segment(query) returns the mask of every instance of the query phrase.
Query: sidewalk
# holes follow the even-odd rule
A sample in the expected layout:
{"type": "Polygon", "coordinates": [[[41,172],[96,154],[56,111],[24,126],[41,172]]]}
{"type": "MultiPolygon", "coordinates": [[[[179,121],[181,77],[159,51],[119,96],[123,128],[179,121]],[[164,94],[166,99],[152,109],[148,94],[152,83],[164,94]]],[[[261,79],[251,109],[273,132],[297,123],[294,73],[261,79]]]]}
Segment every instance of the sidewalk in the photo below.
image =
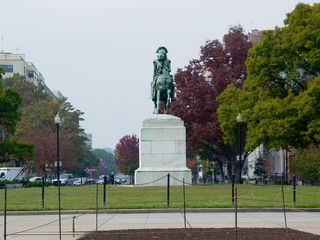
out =
{"type": "MultiPolygon", "coordinates": [[[[175,213],[107,213],[99,214],[98,221],[98,230],[135,229],[164,228],[184,228],[184,218],[182,213],[175,213]]],[[[11,215],[7,217],[7,239],[26,240],[41,240],[39,239],[54,240],[59,239],[58,235],[58,216],[51,214],[49,215],[11,215]],[[14,235],[10,234],[33,228],[33,230],[14,235]],[[42,227],[38,226],[46,225],[42,227]]],[[[96,230],[96,216],[91,213],[84,213],[80,214],[62,214],[62,240],[73,240],[78,238],[87,232],[96,230]],[[74,215],[75,217],[75,237],[72,232],[74,215]]],[[[217,228],[234,227],[235,214],[231,212],[187,212],[187,227],[198,228],[196,227],[207,228],[217,228]]],[[[284,214],[280,212],[242,212],[238,214],[238,227],[241,228],[253,227],[258,228],[282,228],[285,226],[284,219],[284,214]]],[[[287,212],[287,221],[288,227],[294,229],[320,235],[320,212],[287,212]]],[[[3,215],[0,221],[1,233],[3,237],[3,215]]]]}

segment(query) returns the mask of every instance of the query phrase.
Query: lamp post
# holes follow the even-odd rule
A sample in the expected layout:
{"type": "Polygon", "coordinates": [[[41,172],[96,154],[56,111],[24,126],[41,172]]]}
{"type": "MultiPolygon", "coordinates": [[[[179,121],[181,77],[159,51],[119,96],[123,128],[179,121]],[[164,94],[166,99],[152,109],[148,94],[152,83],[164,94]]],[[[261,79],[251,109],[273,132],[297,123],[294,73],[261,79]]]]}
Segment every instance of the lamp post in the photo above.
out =
{"type": "Polygon", "coordinates": [[[240,166],[241,165],[242,145],[242,139],[241,135],[242,130],[241,129],[243,121],[242,118],[241,114],[240,112],[236,118],[237,124],[237,141],[236,156],[236,160],[233,164],[232,169],[232,202],[234,206],[234,191],[235,177],[235,173],[236,167],[238,164],[238,162],[240,166]]]}
{"type": "Polygon", "coordinates": [[[239,113],[236,119],[237,121],[237,133],[238,131],[237,135],[238,139],[237,144],[238,142],[237,147],[237,158],[236,160],[240,162],[241,162],[242,154],[243,143],[242,142],[242,126],[243,120],[241,114],[242,113],[239,113]]]}
{"type": "Polygon", "coordinates": [[[56,164],[57,172],[58,192],[58,205],[59,223],[59,240],[61,240],[61,210],[60,187],[60,164],[61,166],[60,157],[60,149],[59,132],[59,128],[62,121],[58,113],[57,113],[55,117],[54,118],[54,122],[56,125],[56,130],[57,148],[57,160],[56,164]]]}

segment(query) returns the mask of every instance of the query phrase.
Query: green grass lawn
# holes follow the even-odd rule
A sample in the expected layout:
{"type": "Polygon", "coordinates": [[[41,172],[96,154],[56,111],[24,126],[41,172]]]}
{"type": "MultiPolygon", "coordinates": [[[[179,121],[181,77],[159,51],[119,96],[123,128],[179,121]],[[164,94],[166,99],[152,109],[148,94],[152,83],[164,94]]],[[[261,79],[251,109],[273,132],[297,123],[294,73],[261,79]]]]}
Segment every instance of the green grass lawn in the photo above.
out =
{"type": "MultiPolygon", "coordinates": [[[[167,208],[167,191],[166,187],[132,187],[124,185],[107,185],[107,198],[106,209],[113,209],[152,208],[167,208]]],[[[231,196],[231,184],[216,184],[214,185],[195,185],[186,187],[186,208],[228,208],[232,207],[231,196]]],[[[58,200],[57,187],[50,186],[45,188],[45,207],[42,209],[41,198],[41,188],[26,188],[8,189],[7,193],[8,197],[7,206],[8,210],[55,210],[58,206],[58,200]]],[[[240,185],[236,185],[238,194],[238,208],[282,208],[282,202],[281,185],[275,185],[257,186],[255,185],[244,184],[240,185]]],[[[96,185],[85,185],[83,186],[77,186],[61,187],[61,207],[65,210],[70,210],[74,209],[78,210],[91,209],[95,209],[96,203],[96,185]]],[[[284,186],[286,207],[320,208],[320,186],[297,186],[297,202],[296,206],[293,205],[292,186],[284,186]]],[[[170,208],[183,208],[183,191],[182,187],[170,187],[170,208]]],[[[98,185],[98,200],[99,208],[104,208],[103,203],[103,185],[98,185]]],[[[4,190],[0,189],[0,211],[3,211],[4,205],[4,190]]]]}

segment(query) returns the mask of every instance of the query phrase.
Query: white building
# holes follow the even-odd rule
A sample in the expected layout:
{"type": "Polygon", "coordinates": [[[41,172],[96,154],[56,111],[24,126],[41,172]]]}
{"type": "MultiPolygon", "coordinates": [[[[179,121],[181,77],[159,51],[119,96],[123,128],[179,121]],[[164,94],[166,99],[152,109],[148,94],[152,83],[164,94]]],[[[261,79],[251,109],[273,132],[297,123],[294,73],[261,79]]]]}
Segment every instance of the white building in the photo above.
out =
{"type": "Polygon", "coordinates": [[[287,172],[288,167],[286,166],[287,162],[286,150],[281,149],[279,150],[268,150],[264,148],[263,144],[262,144],[258,147],[252,152],[250,154],[247,158],[248,168],[247,177],[251,178],[258,177],[254,174],[256,163],[258,158],[262,158],[265,162],[265,168],[268,179],[277,176],[281,176],[287,172]]]}
{"type": "Polygon", "coordinates": [[[29,62],[26,61],[26,59],[25,54],[17,54],[1,52],[0,55],[0,67],[4,68],[5,69],[5,73],[3,76],[4,78],[8,77],[12,77],[13,75],[17,73],[23,76],[25,76],[28,81],[33,82],[37,87],[40,82],[44,82],[44,79],[42,75],[37,69],[33,63],[29,62]]]}
{"type": "MultiPolygon", "coordinates": [[[[10,77],[14,76],[14,74],[18,74],[22,76],[25,76],[27,81],[32,82],[34,85],[39,86],[43,86],[45,91],[50,97],[54,99],[58,99],[59,97],[54,94],[45,84],[45,80],[42,74],[40,73],[32,62],[28,62],[27,63],[25,54],[11,53],[4,52],[0,52],[0,68],[3,68],[5,71],[5,75],[4,73],[3,78],[10,77]]],[[[59,92],[61,96],[63,95],[59,92]]]]}

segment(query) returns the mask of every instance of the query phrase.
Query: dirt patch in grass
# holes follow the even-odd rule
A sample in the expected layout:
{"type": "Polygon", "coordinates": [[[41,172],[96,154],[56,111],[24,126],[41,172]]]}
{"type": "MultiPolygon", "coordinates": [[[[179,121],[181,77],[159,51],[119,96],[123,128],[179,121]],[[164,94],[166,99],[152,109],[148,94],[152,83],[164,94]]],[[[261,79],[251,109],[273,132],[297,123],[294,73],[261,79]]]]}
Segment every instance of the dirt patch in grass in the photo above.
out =
{"type": "Polygon", "coordinates": [[[124,230],[104,231],[94,232],[80,238],[79,240],[128,240],[196,240],[200,239],[228,240],[246,240],[250,239],[261,240],[320,240],[320,236],[298,231],[297,230],[276,228],[242,228],[237,230],[229,228],[194,228],[192,229],[152,229],[130,230],[124,230]]]}

